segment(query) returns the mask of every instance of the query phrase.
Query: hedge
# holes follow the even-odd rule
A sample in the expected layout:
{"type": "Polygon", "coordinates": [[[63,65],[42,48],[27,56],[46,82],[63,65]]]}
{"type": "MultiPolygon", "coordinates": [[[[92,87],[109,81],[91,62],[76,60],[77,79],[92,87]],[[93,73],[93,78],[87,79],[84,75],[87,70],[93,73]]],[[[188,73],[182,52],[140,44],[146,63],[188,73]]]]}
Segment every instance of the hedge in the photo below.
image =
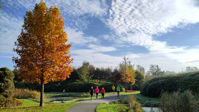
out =
{"type": "MultiPolygon", "coordinates": [[[[78,80],[74,81],[70,81],[66,82],[67,81],[54,82],[50,82],[46,84],[44,88],[45,88],[45,92],[63,92],[64,89],[67,92],[88,92],[91,86],[93,86],[95,88],[97,86],[101,89],[103,87],[105,88],[107,92],[110,91],[112,91],[112,86],[113,84],[111,82],[107,81],[100,81],[100,82],[96,80],[93,80],[89,82],[85,82],[78,80]]],[[[35,90],[39,91],[40,85],[37,83],[33,83],[35,84],[21,82],[15,81],[15,87],[18,88],[28,89],[35,90]]]]}
{"type": "Polygon", "coordinates": [[[195,93],[199,92],[199,72],[193,72],[195,73],[178,74],[180,75],[171,76],[167,76],[155,78],[146,82],[141,88],[141,94],[146,95],[144,96],[155,97],[160,97],[162,93],[166,92],[170,93],[178,91],[184,92],[182,91],[188,90],[193,91],[191,92],[195,93]]]}

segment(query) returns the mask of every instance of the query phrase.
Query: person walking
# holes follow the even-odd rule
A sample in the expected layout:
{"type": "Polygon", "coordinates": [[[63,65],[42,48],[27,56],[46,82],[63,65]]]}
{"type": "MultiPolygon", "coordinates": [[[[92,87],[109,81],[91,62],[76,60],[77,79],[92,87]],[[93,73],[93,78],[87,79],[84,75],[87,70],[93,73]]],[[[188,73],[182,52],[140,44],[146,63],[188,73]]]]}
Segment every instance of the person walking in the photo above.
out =
{"type": "Polygon", "coordinates": [[[120,87],[118,85],[116,89],[117,93],[118,98],[119,97],[120,91],[120,87]]]}
{"type": "Polygon", "coordinates": [[[115,92],[115,86],[113,84],[112,89],[112,91],[115,92]]]}
{"type": "Polygon", "coordinates": [[[103,87],[101,90],[102,98],[104,98],[105,93],[105,89],[103,87]]]}
{"type": "Polygon", "coordinates": [[[91,101],[93,96],[94,91],[93,87],[92,85],[89,91],[91,96],[91,101]]]}
{"type": "Polygon", "coordinates": [[[96,97],[96,99],[98,99],[98,95],[99,91],[98,85],[95,89],[96,97]]]}

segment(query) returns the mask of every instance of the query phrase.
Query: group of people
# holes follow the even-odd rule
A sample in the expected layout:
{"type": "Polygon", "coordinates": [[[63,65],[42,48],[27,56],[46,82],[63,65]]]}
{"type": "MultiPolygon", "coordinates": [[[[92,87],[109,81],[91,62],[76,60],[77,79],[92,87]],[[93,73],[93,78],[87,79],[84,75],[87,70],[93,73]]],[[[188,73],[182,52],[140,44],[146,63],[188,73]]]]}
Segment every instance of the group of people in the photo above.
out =
{"type": "MultiPolygon", "coordinates": [[[[106,92],[103,86],[101,90],[101,91],[100,90],[97,85],[95,89],[94,89],[92,85],[89,91],[91,96],[91,100],[92,99],[94,92],[96,95],[96,99],[98,99],[98,96],[99,92],[101,92],[102,95],[102,98],[104,98],[105,92],[106,92]]],[[[118,85],[116,89],[117,95],[118,97],[120,92],[120,88],[118,85]]],[[[115,91],[115,87],[113,84],[112,89],[114,93],[115,91]]]]}
{"type": "Polygon", "coordinates": [[[113,84],[112,89],[114,93],[116,90],[117,94],[118,98],[119,97],[120,91],[120,87],[118,85],[115,91],[115,86],[113,84]]]}
{"type": "MultiPolygon", "coordinates": [[[[89,91],[91,96],[91,100],[92,99],[94,92],[96,95],[96,99],[98,99],[98,95],[100,91],[100,90],[97,85],[95,89],[94,90],[93,85],[89,91]]],[[[102,97],[103,99],[105,94],[105,89],[102,87],[101,91],[102,97]]]]}

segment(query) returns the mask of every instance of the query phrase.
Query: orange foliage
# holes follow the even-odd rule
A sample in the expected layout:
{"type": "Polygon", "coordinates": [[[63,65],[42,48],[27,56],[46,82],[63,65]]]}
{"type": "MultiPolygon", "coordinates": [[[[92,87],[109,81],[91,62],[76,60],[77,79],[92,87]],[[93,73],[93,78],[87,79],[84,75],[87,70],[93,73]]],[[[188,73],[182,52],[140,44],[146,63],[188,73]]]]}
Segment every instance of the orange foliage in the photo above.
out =
{"type": "Polygon", "coordinates": [[[134,74],[132,74],[128,72],[124,72],[126,73],[121,73],[122,77],[121,78],[121,82],[128,83],[132,85],[136,84],[135,83],[135,79],[133,75],[134,74]]]}
{"type": "Polygon", "coordinates": [[[33,82],[44,83],[44,84],[50,81],[59,81],[64,80],[69,77],[70,73],[74,70],[70,64],[72,62],[71,55],[69,55],[69,50],[71,46],[71,44],[66,44],[67,40],[67,35],[65,31],[64,33],[64,22],[58,8],[54,7],[47,8],[44,2],[39,3],[41,4],[36,4],[34,9],[35,10],[26,12],[26,15],[24,19],[24,23],[21,34],[19,36],[16,43],[14,44],[18,47],[17,48],[13,50],[19,55],[18,57],[14,57],[13,60],[14,60],[16,64],[16,68],[20,70],[20,76],[17,76],[21,79],[22,79],[27,82],[33,82]]]}
{"type": "Polygon", "coordinates": [[[135,80],[134,75],[128,72],[119,72],[114,76],[114,80],[117,82],[122,83],[127,83],[133,85],[135,84],[135,80]]]}

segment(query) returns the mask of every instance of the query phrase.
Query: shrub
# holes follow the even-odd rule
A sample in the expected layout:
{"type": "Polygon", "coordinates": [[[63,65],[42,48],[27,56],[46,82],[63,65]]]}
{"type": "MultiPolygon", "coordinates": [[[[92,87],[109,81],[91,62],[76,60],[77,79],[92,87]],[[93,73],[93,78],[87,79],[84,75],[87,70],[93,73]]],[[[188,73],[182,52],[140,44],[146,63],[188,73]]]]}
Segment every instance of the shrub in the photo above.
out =
{"type": "MultiPolygon", "coordinates": [[[[88,92],[91,86],[95,87],[98,86],[100,88],[104,87],[108,93],[108,91],[112,91],[112,83],[108,81],[104,81],[92,80],[88,81],[90,82],[85,82],[78,80],[74,81],[64,81],[54,82],[50,82],[45,85],[45,92],[63,92],[64,89],[67,92],[88,92]]],[[[15,84],[16,88],[27,88],[33,90],[39,90],[40,87],[39,86],[37,83],[32,84],[21,82],[16,81],[15,84]]]]}
{"type": "Polygon", "coordinates": [[[0,108],[5,107],[9,107],[15,105],[15,100],[12,98],[13,96],[14,82],[13,84],[14,75],[12,71],[7,68],[0,68],[0,108]]]}
{"type": "Polygon", "coordinates": [[[26,89],[15,89],[14,99],[15,98],[20,98],[18,99],[25,98],[29,98],[38,99],[40,97],[40,93],[38,91],[26,89]]]}
{"type": "Polygon", "coordinates": [[[162,94],[160,101],[160,108],[161,108],[163,112],[198,112],[199,110],[199,102],[197,97],[193,95],[190,91],[186,91],[182,93],[177,92],[169,94],[167,93],[162,94]]]}
{"type": "Polygon", "coordinates": [[[141,104],[138,103],[135,98],[131,95],[129,95],[129,96],[124,98],[124,99],[121,100],[121,103],[128,104],[129,105],[129,109],[128,112],[132,112],[134,110],[136,112],[143,112],[141,105],[141,104]]]}
{"type": "Polygon", "coordinates": [[[4,96],[0,95],[0,108],[9,107],[19,106],[23,104],[24,103],[14,98],[5,98],[4,96]]]}
{"type": "Polygon", "coordinates": [[[146,95],[144,96],[155,97],[160,97],[161,95],[161,93],[166,92],[170,93],[178,91],[184,92],[182,91],[190,90],[194,93],[198,93],[199,91],[199,72],[194,72],[196,73],[178,74],[180,75],[171,76],[161,77],[155,78],[151,80],[150,80],[145,83],[144,84],[141,89],[141,94],[146,95]]]}
{"type": "Polygon", "coordinates": [[[7,68],[0,68],[0,95],[2,95],[4,97],[10,99],[8,98],[12,98],[13,94],[14,87],[13,78],[14,80],[14,75],[12,71],[7,68]]]}

